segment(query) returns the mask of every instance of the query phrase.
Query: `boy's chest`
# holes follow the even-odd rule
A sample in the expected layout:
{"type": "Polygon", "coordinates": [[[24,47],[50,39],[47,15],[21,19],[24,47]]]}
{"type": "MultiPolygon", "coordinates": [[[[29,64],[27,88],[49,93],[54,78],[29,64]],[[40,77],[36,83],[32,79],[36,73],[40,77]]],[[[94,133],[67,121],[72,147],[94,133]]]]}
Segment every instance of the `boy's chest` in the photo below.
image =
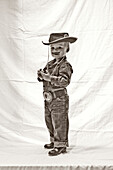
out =
{"type": "Polygon", "coordinates": [[[53,64],[52,66],[48,66],[48,70],[51,76],[52,75],[58,76],[59,74],[59,68],[60,68],[58,64],[53,64]]]}

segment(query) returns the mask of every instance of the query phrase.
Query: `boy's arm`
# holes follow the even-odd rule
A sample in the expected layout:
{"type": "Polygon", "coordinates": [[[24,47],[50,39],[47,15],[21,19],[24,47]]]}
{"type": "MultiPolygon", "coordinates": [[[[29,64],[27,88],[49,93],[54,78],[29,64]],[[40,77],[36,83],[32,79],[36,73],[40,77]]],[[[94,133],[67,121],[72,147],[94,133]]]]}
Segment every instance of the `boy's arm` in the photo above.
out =
{"type": "Polygon", "coordinates": [[[50,77],[51,81],[51,85],[52,84],[56,86],[65,87],[69,85],[71,78],[71,76],[73,72],[72,66],[68,63],[65,63],[61,65],[59,69],[59,76],[54,76],[54,75],[50,77]]]}
{"type": "Polygon", "coordinates": [[[59,75],[57,76],[51,75],[48,73],[44,73],[44,71],[40,71],[42,77],[42,81],[43,80],[51,82],[51,84],[60,87],[58,86],[63,87],[64,87],[64,88],[68,86],[70,82],[71,78],[71,76],[73,72],[72,66],[68,63],[65,63],[61,65],[59,69],[59,75]]]}

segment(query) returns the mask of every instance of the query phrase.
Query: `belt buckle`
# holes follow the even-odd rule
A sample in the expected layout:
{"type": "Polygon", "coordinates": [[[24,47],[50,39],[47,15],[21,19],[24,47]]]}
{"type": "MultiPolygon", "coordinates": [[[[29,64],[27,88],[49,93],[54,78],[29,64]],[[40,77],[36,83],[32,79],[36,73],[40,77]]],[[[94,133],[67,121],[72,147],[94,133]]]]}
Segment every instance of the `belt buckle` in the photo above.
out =
{"type": "Polygon", "coordinates": [[[48,102],[51,102],[52,100],[52,96],[51,92],[43,92],[44,99],[48,102]]]}

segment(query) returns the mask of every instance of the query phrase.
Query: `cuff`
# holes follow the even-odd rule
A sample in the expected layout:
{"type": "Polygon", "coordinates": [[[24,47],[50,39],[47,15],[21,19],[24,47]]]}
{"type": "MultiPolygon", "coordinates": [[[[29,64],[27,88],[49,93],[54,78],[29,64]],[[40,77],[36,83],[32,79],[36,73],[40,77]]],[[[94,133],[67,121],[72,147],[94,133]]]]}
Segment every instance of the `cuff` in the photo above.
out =
{"type": "Polygon", "coordinates": [[[56,82],[58,78],[55,76],[50,76],[51,84],[55,84],[55,82],[56,82]]]}
{"type": "Polygon", "coordinates": [[[54,141],[54,147],[69,147],[68,141],[66,142],[60,142],[54,141]]]}

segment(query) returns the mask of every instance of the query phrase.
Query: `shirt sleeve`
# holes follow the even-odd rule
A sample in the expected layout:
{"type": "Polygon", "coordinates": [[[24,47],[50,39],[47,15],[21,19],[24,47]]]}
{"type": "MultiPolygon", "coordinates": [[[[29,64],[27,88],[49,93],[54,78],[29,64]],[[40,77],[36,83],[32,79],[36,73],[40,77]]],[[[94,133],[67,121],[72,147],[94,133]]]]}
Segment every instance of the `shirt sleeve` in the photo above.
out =
{"type": "Polygon", "coordinates": [[[59,75],[57,76],[53,76],[55,75],[51,76],[51,84],[57,86],[63,87],[67,87],[69,85],[71,78],[71,76],[73,72],[72,66],[68,63],[65,63],[61,65],[59,69],[59,75]]]}

